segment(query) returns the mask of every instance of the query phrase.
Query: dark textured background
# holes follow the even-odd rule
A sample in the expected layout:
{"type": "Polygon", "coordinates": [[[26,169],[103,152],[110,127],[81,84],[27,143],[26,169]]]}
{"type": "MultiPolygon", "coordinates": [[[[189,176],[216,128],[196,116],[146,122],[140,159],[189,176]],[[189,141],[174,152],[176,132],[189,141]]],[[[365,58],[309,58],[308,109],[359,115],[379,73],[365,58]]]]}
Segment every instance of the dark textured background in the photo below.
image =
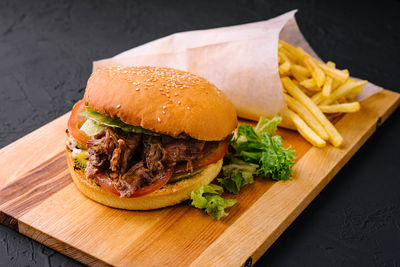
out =
{"type": "MultiPolygon", "coordinates": [[[[300,9],[296,16],[300,27],[310,44],[323,59],[335,61],[339,68],[348,68],[353,76],[363,78],[392,90],[400,91],[399,73],[400,61],[400,1],[365,2],[315,1],[149,1],[24,1],[1,0],[0,5],[0,147],[4,146],[70,110],[73,104],[81,97],[94,60],[112,56],[127,49],[169,34],[181,31],[231,25],[268,19],[295,8],[300,9]]],[[[284,233],[258,262],[256,266],[400,266],[400,176],[397,169],[400,164],[398,137],[400,133],[400,112],[396,111],[284,233]]],[[[0,266],[77,266],[81,264],[0,225],[0,266]]]]}

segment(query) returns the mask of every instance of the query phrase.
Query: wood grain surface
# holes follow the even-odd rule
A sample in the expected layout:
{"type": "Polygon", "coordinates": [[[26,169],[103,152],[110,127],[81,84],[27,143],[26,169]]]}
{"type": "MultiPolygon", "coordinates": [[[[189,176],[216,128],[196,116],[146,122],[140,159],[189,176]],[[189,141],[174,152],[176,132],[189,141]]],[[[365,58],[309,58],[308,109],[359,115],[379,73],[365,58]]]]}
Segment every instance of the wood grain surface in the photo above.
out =
{"type": "Polygon", "coordinates": [[[119,210],[106,207],[89,200],[78,192],[70,178],[64,153],[65,131],[68,113],[19,140],[0,150],[0,164],[8,168],[0,168],[0,222],[24,234],[77,260],[89,265],[188,266],[239,266],[244,264],[249,257],[256,261],[276,239],[324,187],[399,104],[399,94],[385,90],[363,101],[361,112],[345,115],[335,124],[344,138],[344,144],[340,149],[329,146],[322,149],[312,147],[295,132],[280,129],[279,133],[284,139],[284,146],[291,145],[296,151],[297,159],[292,180],[276,182],[259,179],[253,184],[245,187],[238,196],[231,195],[227,197],[237,198],[239,203],[230,210],[230,215],[220,221],[214,221],[199,210],[190,207],[184,203],[170,208],[144,212],[119,210]]]}

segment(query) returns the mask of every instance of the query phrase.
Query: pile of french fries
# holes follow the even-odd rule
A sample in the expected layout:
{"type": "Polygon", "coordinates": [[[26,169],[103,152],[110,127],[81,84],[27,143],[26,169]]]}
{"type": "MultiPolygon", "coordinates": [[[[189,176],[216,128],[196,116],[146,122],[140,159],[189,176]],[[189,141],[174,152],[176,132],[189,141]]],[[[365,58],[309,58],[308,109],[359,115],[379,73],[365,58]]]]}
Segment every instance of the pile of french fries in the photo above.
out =
{"type": "Polygon", "coordinates": [[[324,63],[312,57],[300,47],[296,47],[279,40],[278,55],[279,71],[284,92],[285,101],[288,107],[289,116],[300,134],[313,145],[319,147],[325,147],[328,140],[334,147],[338,147],[343,143],[343,138],[334,126],[324,114],[339,113],[345,113],[356,112],[360,110],[360,103],[353,101],[354,97],[362,92],[362,88],[368,81],[357,81],[349,78],[349,71],[336,69],[335,63],[329,61],[324,63]]]}

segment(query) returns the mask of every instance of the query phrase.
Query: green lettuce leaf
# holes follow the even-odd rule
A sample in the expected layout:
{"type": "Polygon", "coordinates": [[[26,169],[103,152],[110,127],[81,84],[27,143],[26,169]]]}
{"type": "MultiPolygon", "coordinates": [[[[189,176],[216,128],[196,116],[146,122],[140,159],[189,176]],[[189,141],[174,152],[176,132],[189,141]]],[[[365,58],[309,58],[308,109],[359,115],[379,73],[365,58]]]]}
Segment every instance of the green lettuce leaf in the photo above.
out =
{"type": "Polygon", "coordinates": [[[99,124],[96,122],[90,119],[87,119],[83,125],[81,126],[80,130],[84,132],[89,136],[93,136],[101,132],[106,126],[99,124]]]}
{"type": "Polygon", "coordinates": [[[225,199],[218,195],[206,195],[205,198],[206,198],[208,202],[206,208],[205,207],[205,212],[209,215],[215,220],[217,220],[221,219],[221,218],[229,215],[230,214],[225,211],[225,209],[233,206],[237,201],[236,199],[225,199]]]}
{"type": "Polygon", "coordinates": [[[86,107],[85,111],[82,112],[78,115],[80,115],[95,122],[100,126],[118,128],[122,129],[123,131],[130,132],[140,133],[150,135],[157,136],[161,135],[159,134],[154,132],[143,128],[139,126],[135,126],[127,124],[123,122],[118,118],[113,117],[106,115],[100,113],[95,111],[89,107],[86,107]]]}
{"type": "Polygon", "coordinates": [[[257,134],[259,135],[265,132],[269,133],[270,135],[274,135],[280,122],[282,121],[282,118],[278,116],[277,116],[270,120],[264,117],[260,117],[258,123],[254,129],[257,134]]]}
{"type": "Polygon", "coordinates": [[[274,180],[289,180],[292,173],[292,167],[294,164],[295,153],[290,147],[286,149],[282,147],[282,138],[279,136],[271,136],[264,132],[261,136],[262,142],[265,147],[265,151],[261,154],[261,158],[259,162],[261,164],[260,168],[256,171],[256,175],[270,177],[274,180]]]}
{"type": "Polygon", "coordinates": [[[233,206],[238,200],[232,199],[225,199],[220,196],[223,192],[223,188],[220,186],[211,184],[209,185],[203,185],[198,189],[191,192],[191,205],[197,208],[202,209],[215,220],[218,220],[223,217],[228,215],[225,209],[233,206]]]}
{"type": "Polygon", "coordinates": [[[232,157],[231,164],[223,166],[223,178],[219,178],[217,179],[223,188],[230,192],[234,194],[238,194],[240,190],[244,185],[254,183],[254,175],[259,165],[250,163],[233,158],[232,157]]]}
{"type": "Polygon", "coordinates": [[[260,176],[269,177],[275,180],[288,180],[292,174],[292,167],[294,163],[295,154],[291,147],[284,149],[282,143],[282,138],[279,136],[273,136],[281,119],[280,117],[276,117],[271,120],[261,117],[255,129],[251,126],[246,124],[241,124],[238,128],[237,134],[233,136],[230,143],[236,152],[233,155],[234,158],[238,158],[251,163],[258,164],[259,168],[256,170],[255,174],[260,176]]]}

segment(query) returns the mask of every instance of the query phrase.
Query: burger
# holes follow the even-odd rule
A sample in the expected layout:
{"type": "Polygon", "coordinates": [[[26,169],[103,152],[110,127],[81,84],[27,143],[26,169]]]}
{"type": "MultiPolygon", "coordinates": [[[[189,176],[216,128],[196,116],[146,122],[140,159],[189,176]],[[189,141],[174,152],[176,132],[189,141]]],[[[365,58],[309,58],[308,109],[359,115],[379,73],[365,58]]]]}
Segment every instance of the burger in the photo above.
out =
{"type": "Polygon", "coordinates": [[[113,67],[96,70],[88,80],[84,97],[74,105],[68,123],[66,149],[68,166],[74,183],[79,190],[90,199],[111,207],[133,210],[145,210],[161,208],[179,203],[189,198],[191,192],[203,185],[211,183],[221,170],[223,158],[228,149],[230,135],[237,125],[237,118],[234,107],[224,94],[208,81],[191,73],[169,68],[159,67],[113,67]]]}

